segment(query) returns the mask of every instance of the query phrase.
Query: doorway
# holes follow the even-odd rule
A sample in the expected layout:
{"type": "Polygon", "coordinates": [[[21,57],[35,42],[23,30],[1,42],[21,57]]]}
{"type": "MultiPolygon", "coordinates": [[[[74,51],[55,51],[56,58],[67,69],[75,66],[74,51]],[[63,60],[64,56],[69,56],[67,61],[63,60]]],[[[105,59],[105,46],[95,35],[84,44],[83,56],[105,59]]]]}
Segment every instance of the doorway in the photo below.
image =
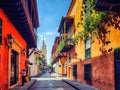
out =
{"type": "Polygon", "coordinates": [[[116,48],[114,52],[114,56],[115,66],[115,90],[120,90],[120,48],[116,48]]]}
{"type": "Polygon", "coordinates": [[[10,63],[11,61],[10,70],[10,84],[11,86],[17,83],[18,81],[19,74],[19,70],[18,65],[19,67],[18,62],[18,54],[15,50],[11,50],[11,56],[10,63]]]}

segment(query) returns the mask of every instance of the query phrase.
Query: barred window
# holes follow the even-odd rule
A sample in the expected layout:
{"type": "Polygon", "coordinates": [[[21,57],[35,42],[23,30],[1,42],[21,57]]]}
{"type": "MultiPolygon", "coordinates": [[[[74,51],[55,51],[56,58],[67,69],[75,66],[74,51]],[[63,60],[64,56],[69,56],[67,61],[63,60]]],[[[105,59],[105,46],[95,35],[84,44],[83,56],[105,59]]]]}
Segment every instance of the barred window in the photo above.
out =
{"type": "Polygon", "coordinates": [[[91,80],[91,64],[85,64],[84,67],[84,80],[86,80],[88,82],[92,81],[91,80]]]}
{"type": "Polygon", "coordinates": [[[77,77],[77,65],[75,65],[77,64],[73,65],[73,75],[76,79],[77,77]]]}

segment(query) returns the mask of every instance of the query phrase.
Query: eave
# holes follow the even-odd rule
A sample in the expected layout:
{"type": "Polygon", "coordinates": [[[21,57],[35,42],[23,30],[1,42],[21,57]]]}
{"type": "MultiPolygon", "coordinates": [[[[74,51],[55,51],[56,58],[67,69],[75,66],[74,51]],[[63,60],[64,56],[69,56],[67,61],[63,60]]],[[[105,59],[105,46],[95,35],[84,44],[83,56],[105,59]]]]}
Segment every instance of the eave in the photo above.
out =
{"type": "Polygon", "coordinates": [[[73,23],[73,20],[75,20],[71,17],[62,17],[59,28],[58,27],[58,32],[61,32],[61,28],[64,26],[64,22],[67,21],[68,23],[68,24],[66,27],[70,26],[68,25],[72,23],[73,23]]]}
{"type": "Polygon", "coordinates": [[[98,0],[96,1],[95,10],[99,11],[110,12],[120,12],[119,8],[120,10],[120,1],[117,2],[117,0],[98,0]]]}
{"type": "MultiPolygon", "coordinates": [[[[24,39],[27,43],[27,44],[29,47],[30,48],[34,47],[35,48],[37,46],[36,43],[37,42],[36,37],[34,30],[34,28],[36,28],[39,26],[38,23],[38,21],[35,27],[33,25],[33,22],[31,21],[31,17],[30,17],[28,9],[25,3],[25,0],[11,0],[13,1],[5,0],[4,1],[2,0],[0,2],[0,8],[4,10],[4,12],[15,27],[18,31],[20,34],[24,39]]],[[[35,14],[37,14],[37,11],[35,11],[35,14]]],[[[34,10],[36,8],[35,6],[34,10]]],[[[37,17],[36,20],[37,22],[37,17]]]]}

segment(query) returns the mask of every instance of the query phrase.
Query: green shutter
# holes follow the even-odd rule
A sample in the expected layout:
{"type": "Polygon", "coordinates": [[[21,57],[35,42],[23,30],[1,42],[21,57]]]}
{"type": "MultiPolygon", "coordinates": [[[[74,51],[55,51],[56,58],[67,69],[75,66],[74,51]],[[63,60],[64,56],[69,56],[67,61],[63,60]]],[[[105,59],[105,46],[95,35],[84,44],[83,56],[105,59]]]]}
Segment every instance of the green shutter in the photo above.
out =
{"type": "Polygon", "coordinates": [[[73,75],[76,79],[77,77],[77,65],[75,65],[77,64],[73,65],[73,75]]]}
{"type": "Polygon", "coordinates": [[[91,82],[91,64],[85,64],[84,67],[84,80],[88,81],[86,82],[91,82]]]}

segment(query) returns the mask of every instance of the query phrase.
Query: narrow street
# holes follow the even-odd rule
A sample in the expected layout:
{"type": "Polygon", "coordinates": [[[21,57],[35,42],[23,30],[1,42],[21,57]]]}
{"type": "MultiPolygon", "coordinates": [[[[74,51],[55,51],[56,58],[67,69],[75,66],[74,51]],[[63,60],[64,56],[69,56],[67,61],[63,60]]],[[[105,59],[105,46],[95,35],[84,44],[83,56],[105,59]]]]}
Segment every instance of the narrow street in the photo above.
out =
{"type": "Polygon", "coordinates": [[[38,80],[32,85],[32,87],[28,90],[77,90],[75,89],[61,80],[63,78],[61,77],[56,74],[55,73],[50,75],[49,72],[46,72],[45,74],[40,77],[33,78],[38,80]]]}

